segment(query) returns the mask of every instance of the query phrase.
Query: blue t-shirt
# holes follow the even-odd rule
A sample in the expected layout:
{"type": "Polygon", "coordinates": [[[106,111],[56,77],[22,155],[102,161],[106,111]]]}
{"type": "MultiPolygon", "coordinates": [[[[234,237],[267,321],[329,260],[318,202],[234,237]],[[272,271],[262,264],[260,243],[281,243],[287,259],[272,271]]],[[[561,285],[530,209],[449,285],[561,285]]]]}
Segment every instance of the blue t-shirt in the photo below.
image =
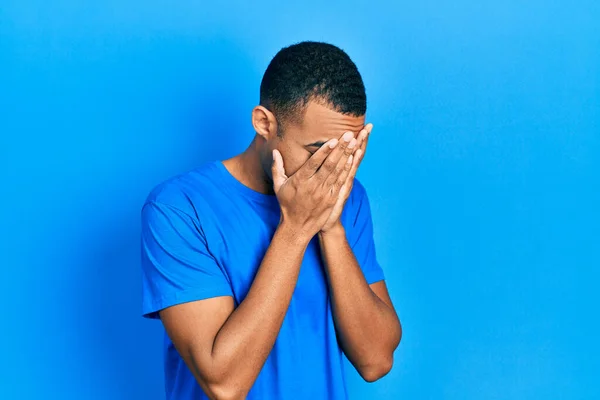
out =
{"type": "MultiPolygon", "coordinates": [[[[142,235],[143,317],[158,318],[158,310],[181,303],[219,296],[232,296],[236,307],[245,299],[279,222],[280,210],[276,196],[259,193],[239,182],[220,161],[213,161],[165,181],[151,191],[142,209],[142,235]]],[[[319,241],[316,235],[307,247],[293,296],[274,346],[248,395],[248,400],[333,399],[347,399],[342,351],[337,341],[326,277],[320,254],[319,241]]],[[[356,178],[341,217],[348,241],[368,283],[384,280],[384,274],[376,259],[369,202],[364,188],[356,178]]],[[[207,398],[165,332],[164,339],[166,397],[170,400],[194,400],[207,398]]]]}

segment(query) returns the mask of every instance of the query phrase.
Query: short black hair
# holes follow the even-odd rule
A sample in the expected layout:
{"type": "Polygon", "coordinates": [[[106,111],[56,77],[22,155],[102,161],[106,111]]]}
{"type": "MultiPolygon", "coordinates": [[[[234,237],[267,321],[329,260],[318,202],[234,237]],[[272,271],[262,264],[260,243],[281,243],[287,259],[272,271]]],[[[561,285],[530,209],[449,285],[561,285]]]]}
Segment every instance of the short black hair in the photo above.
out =
{"type": "Polygon", "coordinates": [[[283,130],[287,123],[301,123],[305,111],[309,101],[313,100],[328,106],[337,112],[348,115],[361,116],[366,113],[366,95],[363,80],[355,64],[350,58],[347,53],[338,47],[328,43],[311,41],[303,41],[281,49],[273,58],[269,64],[262,78],[260,89],[260,104],[273,113],[281,127],[277,135],[281,135],[283,130]]]}

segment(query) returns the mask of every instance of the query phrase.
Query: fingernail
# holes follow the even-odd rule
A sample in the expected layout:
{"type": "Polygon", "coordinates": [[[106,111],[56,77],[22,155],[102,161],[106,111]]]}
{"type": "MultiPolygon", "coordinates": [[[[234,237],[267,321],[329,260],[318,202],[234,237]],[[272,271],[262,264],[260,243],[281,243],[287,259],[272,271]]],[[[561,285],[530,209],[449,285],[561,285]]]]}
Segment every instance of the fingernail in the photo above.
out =
{"type": "Polygon", "coordinates": [[[347,161],[347,164],[351,164],[353,159],[353,155],[350,155],[347,161]]]}
{"type": "Polygon", "coordinates": [[[349,142],[353,137],[353,133],[349,131],[349,132],[344,133],[343,138],[343,139],[345,142],[349,142]]]}
{"type": "Polygon", "coordinates": [[[351,149],[355,147],[357,143],[357,140],[354,138],[353,137],[349,145],[348,144],[348,148],[350,148],[351,149]]]}
{"type": "Polygon", "coordinates": [[[331,148],[335,148],[336,144],[337,146],[338,140],[336,139],[334,139],[330,142],[329,147],[331,148]]]}

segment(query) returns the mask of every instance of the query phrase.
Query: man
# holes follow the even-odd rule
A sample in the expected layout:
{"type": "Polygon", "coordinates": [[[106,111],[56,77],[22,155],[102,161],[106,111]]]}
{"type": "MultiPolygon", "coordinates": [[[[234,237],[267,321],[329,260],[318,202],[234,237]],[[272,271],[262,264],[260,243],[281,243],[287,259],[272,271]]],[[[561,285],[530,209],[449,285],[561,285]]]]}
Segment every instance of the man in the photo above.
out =
{"type": "Polygon", "coordinates": [[[260,104],[252,110],[252,122],[256,136],[246,151],[228,160],[211,162],[161,183],[150,194],[142,210],[143,316],[160,319],[165,327],[165,367],[167,399],[179,400],[198,399],[347,399],[342,360],[343,352],[364,379],[373,382],[388,373],[392,366],[393,352],[400,342],[402,330],[385,285],[383,272],[376,259],[369,202],[364,188],[354,177],[364,155],[372,124],[365,125],[366,97],[362,77],[347,54],[333,45],[317,42],[302,42],[283,49],[271,60],[260,86],[260,104]]]}

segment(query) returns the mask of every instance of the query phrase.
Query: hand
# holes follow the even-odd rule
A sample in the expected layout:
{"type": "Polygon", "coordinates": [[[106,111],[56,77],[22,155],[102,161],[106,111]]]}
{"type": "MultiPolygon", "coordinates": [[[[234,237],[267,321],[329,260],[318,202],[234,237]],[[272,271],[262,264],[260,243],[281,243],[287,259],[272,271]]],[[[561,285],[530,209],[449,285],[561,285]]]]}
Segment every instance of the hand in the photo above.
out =
{"type": "Polygon", "coordinates": [[[351,132],[346,132],[340,140],[332,139],[325,144],[303,164],[298,171],[289,178],[285,173],[282,157],[278,150],[273,150],[273,161],[272,170],[274,190],[281,207],[281,223],[287,223],[298,234],[302,235],[309,239],[319,232],[329,217],[332,209],[338,200],[340,191],[344,184],[352,168],[352,154],[357,143],[351,132]]]}
{"type": "Polygon", "coordinates": [[[354,180],[358,167],[364,158],[369,137],[373,127],[373,124],[369,123],[359,132],[358,139],[351,170],[338,194],[338,198],[329,217],[321,229],[321,233],[327,232],[340,224],[340,217],[346,202],[352,189],[354,180]]]}

